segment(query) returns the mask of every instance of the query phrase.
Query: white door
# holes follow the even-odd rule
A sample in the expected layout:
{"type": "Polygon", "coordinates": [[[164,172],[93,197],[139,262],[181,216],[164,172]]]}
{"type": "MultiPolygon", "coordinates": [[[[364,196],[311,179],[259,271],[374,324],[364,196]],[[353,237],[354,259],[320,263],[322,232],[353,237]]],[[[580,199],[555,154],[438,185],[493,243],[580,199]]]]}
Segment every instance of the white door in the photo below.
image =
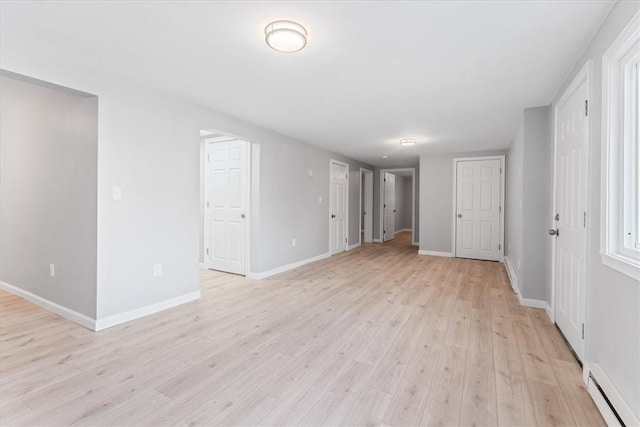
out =
{"type": "Polygon", "coordinates": [[[364,205],[363,209],[364,219],[364,243],[371,243],[373,240],[373,173],[364,173],[364,205]]]}
{"type": "Polygon", "coordinates": [[[248,164],[247,160],[248,142],[237,140],[225,142],[211,143],[207,144],[206,174],[206,200],[205,204],[207,227],[207,246],[206,250],[207,268],[244,275],[246,271],[245,252],[246,238],[247,188],[248,164]]]}
{"type": "Polygon", "coordinates": [[[347,199],[348,177],[348,170],[347,165],[336,161],[331,161],[330,166],[330,252],[332,255],[347,250],[347,199]]]}
{"type": "Polygon", "coordinates": [[[383,201],[384,217],[383,241],[388,241],[393,239],[395,235],[395,215],[396,211],[395,202],[395,174],[385,172],[384,177],[384,203],[383,201]]]}
{"type": "Polygon", "coordinates": [[[501,219],[501,177],[502,161],[498,159],[456,161],[456,232],[455,257],[497,261],[500,260],[502,251],[501,244],[502,228],[501,219]]]}
{"type": "Polygon", "coordinates": [[[582,81],[572,85],[556,107],[556,200],[555,271],[555,321],[579,358],[583,358],[584,350],[583,326],[584,320],[585,290],[586,218],[588,125],[586,102],[588,98],[588,80],[585,74],[582,81]]]}

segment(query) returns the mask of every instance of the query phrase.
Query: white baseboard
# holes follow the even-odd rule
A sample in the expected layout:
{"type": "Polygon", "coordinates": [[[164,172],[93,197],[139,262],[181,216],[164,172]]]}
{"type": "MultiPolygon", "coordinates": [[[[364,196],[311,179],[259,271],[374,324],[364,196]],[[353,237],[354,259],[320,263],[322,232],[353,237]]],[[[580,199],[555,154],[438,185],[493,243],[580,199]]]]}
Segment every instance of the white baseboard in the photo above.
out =
{"type": "Polygon", "coordinates": [[[285,272],[304,265],[313,262],[321,260],[329,257],[330,253],[328,252],[317,256],[293,263],[289,264],[269,270],[264,272],[258,273],[249,272],[247,275],[247,278],[259,280],[278,274],[285,272]]]}
{"type": "Polygon", "coordinates": [[[519,294],[519,284],[517,276],[515,270],[511,261],[509,257],[505,256],[504,259],[506,269],[508,277],[510,281],[512,288],[514,292],[519,294]]]}
{"type": "Polygon", "coordinates": [[[206,264],[204,263],[198,263],[198,267],[201,269],[207,269],[206,264]]]}
{"type": "Polygon", "coordinates": [[[591,373],[615,410],[626,426],[640,426],[640,419],[634,412],[602,369],[599,364],[590,362],[583,365],[583,379],[586,385],[589,393],[608,426],[620,426],[620,423],[593,381],[588,374],[591,373]]]}
{"type": "Polygon", "coordinates": [[[555,317],[552,309],[550,305],[547,303],[545,307],[545,310],[548,316],[550,321],[553,323],[555,323],[555,317]]]}
{"type": "Polygon", "coordinates": [[[95,330],[98,331],[106,329],[120,324],[156,313],[192,301],[199,299],[201,295],[200,289],[186,294],[153,304],[114,315],[109,316],[96,320],[95,330]]]}
{"type": "Polygon", "coordinates": [[[353,250],[361,246],[361,243],[359,242],[357,243],[356,243],[347,247],[347,251],[353,250]]]}
{"type": "Polygon", "coordinates": [[[440,257],[447,257],[451,258],[453,256],[451,252],[443,252],[433,251],[423,250],[419,250],[418,253],[420,255],[424,255],[440,257]]]}
{"type": "Polygon", "coordinates": [[[4,290],[22,298],[49,311],[59,315],[82,326],[95,331],[96,325],[96,320],[78,312],[63,306],[37,295],[5,282],[0,282],[0,289],[4,290]]]}
{"type": "Polygon", "coordinates": [[[373,242],[376,243],[382,243],[382,240],[380,239],[373,239],[373,242]]]}
{"type": "Polygon", "coordinates": [[[395,235],[402,232],[410,232],[413,230],[406,228],[404,229],[402,229],[394,231],[394,235],[395,235]]]}
{"type": "Polygon", "coordinates": [[[519,292],[518,291],[518,296],[519,302],[521,306],[536,308],[546,309],[547,305],[548,305],[546,301],[542,300],[533,299],[527,298],[523,298],[519,292]]]}

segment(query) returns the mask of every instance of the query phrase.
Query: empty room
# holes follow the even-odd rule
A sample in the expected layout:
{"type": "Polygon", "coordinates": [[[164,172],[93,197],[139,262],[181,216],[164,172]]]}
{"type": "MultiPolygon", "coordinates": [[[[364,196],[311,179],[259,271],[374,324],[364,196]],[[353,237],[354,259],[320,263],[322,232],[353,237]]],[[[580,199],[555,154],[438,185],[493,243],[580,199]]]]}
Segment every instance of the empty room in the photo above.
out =
{"type": "Polygon", "coordinates": [[[640,2],[635,0],[241,1],[0,1],[0,425],[5,426],[294,426],[640,426],[640,2]]]}

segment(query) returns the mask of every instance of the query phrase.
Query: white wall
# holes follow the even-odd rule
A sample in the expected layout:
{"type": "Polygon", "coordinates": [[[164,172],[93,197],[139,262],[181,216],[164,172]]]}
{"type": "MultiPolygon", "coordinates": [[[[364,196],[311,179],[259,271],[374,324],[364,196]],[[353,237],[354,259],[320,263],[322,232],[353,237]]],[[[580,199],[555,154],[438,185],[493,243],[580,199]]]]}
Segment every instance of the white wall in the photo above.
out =
{"type": "Polygon", "coordinates": [[[420,250],[438,252],[452,253],[453,187],[453,159],[457,157],[469,157],[499,155],[506,154],[503,150],[495,151],[433,155],[420,155],[419,196],[419,246],[420,250]]]}
{"type": "Polygon", "coordinates": [[[0,80],[0,148],[0,184],[0,280],[45,300],[67,308],[90,318],[96,318],[96,226],[97,222],[96,199],[97,171],[97,98],[86,94],[80,94],[2,76],[0,80]],[[55,265],[55,278],[49,275],[49,264],[55,265]]]}
{"type": "MultiPolygon", "coordinates": [[[[640,8],[640,3],[633,1],[621,1],[616,4],[588,47],[558,92],[551,107],[556,107],[558,101],[575,76],[588,60],[592,60],[590,112],[590,136],[587,229],[587,262],[586,281],[587,314],[585,326],[586,342],[586,361],[598,363],[637,416],[640,417],[640,282],[603,265],[599,254],[600,244],[601,175],[602,81],[602,55],[621,32],[640,8]]],[[[553,227],[550,220],[549,228],[553,227]]]]}

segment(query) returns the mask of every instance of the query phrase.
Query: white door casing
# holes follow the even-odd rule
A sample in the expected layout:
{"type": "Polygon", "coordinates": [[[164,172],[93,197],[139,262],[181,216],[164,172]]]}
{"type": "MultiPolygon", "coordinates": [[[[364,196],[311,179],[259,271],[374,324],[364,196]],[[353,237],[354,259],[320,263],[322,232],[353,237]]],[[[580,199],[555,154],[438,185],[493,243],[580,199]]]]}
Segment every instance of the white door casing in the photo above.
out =
{"type": "Polygon", "coordinates": [[[490,158],[462,159],[454,159],[455,188],[454,205],[455,242],[454,247],[456,257],[496,261],[501,260],[503,251],[503,235],[502,204],[503,192],[503,157],[492,157],[490,158]]]}
{"type": "Polygon", "coordinates": [[[586,240],[589,127],[588,110],[589,88],[588,63],[562,96],[555,109],[555,171],[554,176],[555,198],[555,217],[554,254],[553,267],[554,293],[554,320],[579,358],[584,361],[585,282],[586,240]]]}
{"type": "Polygon", "coordinates": [[[347,247],[347,229],[348,213],[347,209],[348,199],[348,165],[335,160],[330,160],[330,222],[329,226],[330,234],[330,253],[331,255],[346,251],[347,247]]]}
{"type": "Polygon", "coordinates": [[[364,174],[364,205],[363,209],[364,215],[364,243],[371,243],[373,240],[373,173],[369,172],[364,174]]]}
{"type": "Polygon", "coordinates": [[[223,142],[208,143],[206,147],[206,197],[205,206],[207,227],[206,254],[206,268],[238,274],[246,275],[246,219],[248,204],[248,142],[239,140],[223,142]]]}
{"type": "Polygon", "coordinates": [[[383,203],[384,215],[383,241],[388,241],[393,239],[395,235],[395,215],[396,211],[395,202],[395,174],[386,172],[384,174],[384,199],[383,203]]]}

